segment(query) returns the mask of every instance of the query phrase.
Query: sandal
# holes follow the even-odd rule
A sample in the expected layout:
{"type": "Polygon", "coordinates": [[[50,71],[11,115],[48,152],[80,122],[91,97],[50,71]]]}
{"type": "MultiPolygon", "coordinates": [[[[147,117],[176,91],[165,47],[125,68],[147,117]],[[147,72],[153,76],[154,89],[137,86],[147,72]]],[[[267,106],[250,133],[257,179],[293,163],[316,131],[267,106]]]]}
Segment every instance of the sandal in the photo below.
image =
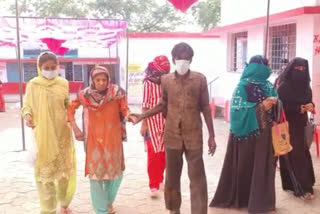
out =
{"type": "Polygon", "coordinates": [[[310,193],[306,193],[305,196],[306,200],[313,200],[315,198],[314,194],[310,193]]]}
{"type": "Polygon", "coordinates": [[[316,197],[311,193],[305,193],[304,195],[300,197],[301,199],[305,200],[309,200],[309,201],[314,199],[316,197]]]}

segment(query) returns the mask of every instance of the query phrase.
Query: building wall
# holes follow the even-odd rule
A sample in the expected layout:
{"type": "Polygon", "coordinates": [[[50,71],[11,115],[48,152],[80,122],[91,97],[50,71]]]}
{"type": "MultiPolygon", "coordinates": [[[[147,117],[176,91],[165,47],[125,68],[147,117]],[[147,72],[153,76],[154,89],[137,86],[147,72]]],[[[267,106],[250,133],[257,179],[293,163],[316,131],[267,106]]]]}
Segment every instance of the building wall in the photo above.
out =
{"type": "Polygon", "coordinates": [[[248,57],[246,58],[250,59],[252,56],[257,55],[263,55],[264,53],[265,35],[265,30],[264,26],[258,26],[256,27],[250,28],[248,31],[248,57]]]}
{"type": "Polygon", "coordinates": [[[2,58],[9,59],[7,58],[11,59],[16,58],[16,50],[17,49],[13,48],[0,47],[0,59],[2,58]]]}
{"type": "MultiPolygon", "coordinates": [[[[220,2],[222,7],[221,12],[221,25],[227,25],[236,23],[248,20],[255,18],[266,16],[267,10],[267,0],[224,0],[220,2]]],[[[297,8],[308,6],[313,6],[320,5],[320,0],[270,0],[270,14],[278,13],[281,12],[297,8]]]]}
{"type": "MultiPolygon", "coordinates": [[[[180,42],[184,42],[188,43],[192,47],[194,51],[194,55],[193,60],[191,64],[191,69],[205,74],[208,78],[213,77],[218,70],[221,56],[220,52],[221,48],[219,41],[219,39],[213,38],[214,39],[202,38],[197,39],[191,38],[151,38],[152,39],[144,38],[134,38],[129,40],[129,64],[140,64],[144,69],[150,61],[152,61],[155,56],[160,55],[165,55],[169,58],[171,63],[171,51],[175,44],[180,42]]],[[[171,65],[172,71],[174,68],[173,63],[171,65]]]]}
{"type": "Polygon", "coordinates": [[[306,16],[299,17],[297,20],[297,39],[296,41],[297,45],[296,52],[296,56],[301,56],[309,61],[310,66],[311,64],[311,69],[312,71],[313,55],[313,42],[314,22],[314,16],[310,15],[306,15],[306,16]]]}
{"type": "MultiPolygon", "coordinates": [[[[313,51],[312,49],[313,54],[312,67],[312,75],[313,79],[312,83],[313,93],[313,99],[316,105],[316,112],[317,110],[316,119],[317,123],[319,123],[320,121],[320,54],[316,53],[316,49],[320,49],[320,38],[319,39],[318,41],[313,40],[313,51]]],[[[313,35],[317,35],[320,37],[320,15],[316,15],[318,16],[314,16],[314,20],[313,24],[314,28],[313,35]]]]}
{"type": "MultiPolygon", "coordinates": [[[[221,45],[225,51],[220,51],[219,53],[224,56],[220,64],[224,66],[225,73],[220,75],[223,77],[212,86],[212,91],[215,96],[227,99],[231,99],[232,92],[238,82],[241,74],[239,73],[229,72],[231,67],[231,58],[232,54],[231,45],[231,34],[237,32],[248,31],[248,37],[247,58],[248,60],[255,55],[264,53],[265,34],[265,25],[261,25],[243,29],[234,29],[233,31],[226,33],[222,33],[220,39],[221,45]],[[226,88],[226,83],[230,86],[226,88]]],[[[320,15],[317,16],[313,15],[298,16],[294,19],[283,21],[281,24],[296,23],[296,56],[306,58],[309,62],[310,75],[312,76],[315,96],[315,101],[320,106],[320,55],[315,56],[314,53],[315,45],[313,42],[314,35],[320,34],[320,15]]],[[[271,81],[275,81],[276,75],[272,75],[270,78],[271,81]]],[[[279,23],[271,23],[271,26],[280,24],[279,23]]]]}

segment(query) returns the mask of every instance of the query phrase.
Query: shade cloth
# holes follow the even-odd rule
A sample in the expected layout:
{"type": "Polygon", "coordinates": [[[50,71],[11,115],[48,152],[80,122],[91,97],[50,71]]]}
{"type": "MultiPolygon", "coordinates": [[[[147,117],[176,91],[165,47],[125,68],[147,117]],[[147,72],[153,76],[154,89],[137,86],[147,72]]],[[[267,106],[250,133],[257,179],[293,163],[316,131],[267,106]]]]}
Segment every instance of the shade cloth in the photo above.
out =
{"type": "MultiPolygon", "coordinates": [[[[47,47],[52,51],[58,54],[62,53],[68,49],[83,47],[95,47],[108,48],[119,40],[126,32],[127,25],[126,21],[120,20],[108,20],[86,19],[50,18],[20,18],[20,39],[21,47],[36,48],[45,48],[47,47]]],[[[16,22],[15,18],[9,17],[2,17],[0,20],[0,47],[16,47],[16,22]]]]}

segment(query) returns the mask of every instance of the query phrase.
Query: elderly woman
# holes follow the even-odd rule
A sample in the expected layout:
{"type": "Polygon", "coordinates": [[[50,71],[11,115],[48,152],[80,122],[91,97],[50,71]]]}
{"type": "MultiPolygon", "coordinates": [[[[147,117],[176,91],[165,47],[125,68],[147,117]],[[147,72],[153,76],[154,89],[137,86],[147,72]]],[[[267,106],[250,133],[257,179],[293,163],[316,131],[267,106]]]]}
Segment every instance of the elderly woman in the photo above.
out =
{"type": "Polygon", "coordinates": [[[272,116],[271,112],[273,107],[276,103],[277,94],[271,83],[267,80],[271,74],[271,70],[268,66],[268,61],[261,56],[254,56],[243,72],[239,83],[235,90],[232,98],[231,113],[231,129],[224,163],[218,187],[210,206],[215,207],[233,207],[238,208],[247,207],[250,213],[272,213],[275,209],[275,161],[271,139],[272,116]]]}
{"type": "Polygon", "coordinates": [[[308,120],[307,112],[312,112],[314,109],[314,105],[312,102],[312,91],[310,85],[310,79],[308,61],[301,58],[294,58],[287,66],[281,75],[278,90],[279,97],[283,103],[285,112],[287,117],[290,129],[290,139],[293,150],[288,155],[289,163],[285,161],[283,157],[280,157],[280,168],[282,184],[284,190],[294,191],[294,195],[309,200],[313,199],[313,186],[315,182],[315,178],[312,161],[308,146],[306,144],[304,136],[305,132],[304,128],[308,120]],[[295,176],[296,180],[292,181],[290,175],[289,168],[295,176]],[[293,182],[294,182],[296,188],[294,188],[293,182]]]}
{"type": "Polygon", "coordinates": [[[125,168],[124,160],[123,147],[122,143],[125,137],[123,120],[129,115],[129,110],[124,92],[119,86],[111,83],[111,78],[109,72],[105,67],[97,66],[91,72],[91,76],[92,82],[90,86],[79,93],[77,98],[73,100],[68,110],[68,119],[72,126],[76,139],[81,141],[85,140],[86,155],[85,172],[85,176],[89,176],[90,180],[91,197],[94,210],[98,214],[102,214],[115,213],[112,205],[114,201],[123,176],[123,172],[125,168]],[[84,133],[80,130],[75,121],[75,111],[81,104],[84,109],[84,133]]]}
{"type": "Polygon", "coordinates": [[[69,94],[68,81],[58,76],[58,59],[52,52],[44,52],[38,58],[38,76],[32,79],[27,86],[24,106],[22,110],[22,115],[26,121],[26,125],[33,129],[36,143],[37,151],[36,160],[34,164],[35,170],[35,178],[40,200],[41,213],[46,214],[56,214],[57,201],[60,203],[62,214],[68,214],[72,212],[68,207],[74,195],[76,183],[76,168],[75,154],[71,129],[66,120],[69,94]]]}

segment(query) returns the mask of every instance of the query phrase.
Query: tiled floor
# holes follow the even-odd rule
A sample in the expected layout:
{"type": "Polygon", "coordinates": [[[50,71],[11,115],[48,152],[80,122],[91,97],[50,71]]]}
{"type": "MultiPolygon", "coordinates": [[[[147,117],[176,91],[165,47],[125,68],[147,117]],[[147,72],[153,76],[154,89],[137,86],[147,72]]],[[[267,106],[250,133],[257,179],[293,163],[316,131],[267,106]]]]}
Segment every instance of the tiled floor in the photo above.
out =
{"type": "MultiPolygon", "coordinates": [[[[0,113],[0,214],[18,214],[39,213],[39,206],[37,194],[33,178],[33,169],[26,162],[27,152],[21,152],[21,134],[19,114],[17,107],[13,105],[9,105],[7,113],[0,113]]],[[[164,203],[163,196],[157,199],[153,199],[149,198],[148,179],[146,172],[146,156],[142,139],[139,135],[139,126],[128,125],[128,130],[129,142],[125,142],[126,172],[115,203],[118,214],[163,214],[167,213],[164,207],[164,203]]],[[[209,200],[212,198],[216,188],[225,154],[228,131],[228,125],[221,120],[215,120],[215,126],[217,135],[216,139],[218,146],[215,156],[211,157],[204,153],[204,157],[208,182],[209,200]]],[[[276,182],[277,194],[277,213],[282,214],[313,214],[320,213],[320,196],[311,202],[305,202],[292,196],[288,193],[282,191],[279,176],[279,172],[277,172],[276,182]]],[[[84,154],[82,142],[75,142],[77,151],[78,168],[77,173],[78,181],[76,194],[72,202],[71,207],[75,214],[86,213],[94,213],[91,206],[88,179],[84,177],[84,154]]],[[[182,177],[182,194],[183,198],[182,207],[182,214],[190,214],[190,208],[189,183],[185,164],[182,177]]],[[[221,209],[209,208],[209,214],[217,214],[228,213],[233,214],[247,213],[247,210],[221,209]]],[[[316,176],[320,180],[320,164],[319,159],[315,157],[314,147],[312,151],[316,176]]],[[[30,143],[30,130],[26,129],[27,148],[30,143]]],[[[320,191],[319,182],[316,182],[315,195],[319,196],[320,191]]],[[[205,140],[207,135],[205,131],[205,140]]]]}

